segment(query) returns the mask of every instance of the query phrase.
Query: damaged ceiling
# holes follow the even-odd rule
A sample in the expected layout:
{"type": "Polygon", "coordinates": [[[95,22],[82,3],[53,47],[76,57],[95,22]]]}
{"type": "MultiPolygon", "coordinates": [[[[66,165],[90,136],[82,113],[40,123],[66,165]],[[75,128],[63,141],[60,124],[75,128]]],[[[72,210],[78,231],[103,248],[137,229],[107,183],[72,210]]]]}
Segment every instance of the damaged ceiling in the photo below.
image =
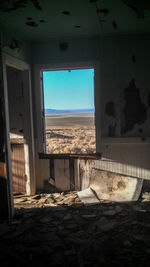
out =
{"type": "Polygon", "coordinates": [[[50,39],[82,37],[86,36],[90,37],[93,36],[97,36],[105,34],[116,34],[139,32],[150,32],[150,2],[147,0],[140,1],[140,0],[96,0],[50,0],[6,0],[4,1],[0,0],[0,20],[1,26],[14,32],[19,36],[27,40],[35,40],[50,39]]]}

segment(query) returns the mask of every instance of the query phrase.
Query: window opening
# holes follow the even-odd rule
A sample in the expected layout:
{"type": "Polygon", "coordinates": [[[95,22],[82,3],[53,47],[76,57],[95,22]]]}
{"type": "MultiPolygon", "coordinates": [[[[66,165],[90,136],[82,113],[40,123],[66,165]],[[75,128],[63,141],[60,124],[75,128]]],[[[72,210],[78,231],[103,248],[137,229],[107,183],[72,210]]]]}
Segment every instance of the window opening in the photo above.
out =
{"type": "Polygon", "coordinates": [[[94,90],[94,68],[88,68],[86,69],[55,70],[49,71],[43,71],[43,87],[45,119],[46,150],[46,153],[51,154],[68,154],[66,153],[75,154],[87,154],[96,153],[95,122],[94,90]]]}

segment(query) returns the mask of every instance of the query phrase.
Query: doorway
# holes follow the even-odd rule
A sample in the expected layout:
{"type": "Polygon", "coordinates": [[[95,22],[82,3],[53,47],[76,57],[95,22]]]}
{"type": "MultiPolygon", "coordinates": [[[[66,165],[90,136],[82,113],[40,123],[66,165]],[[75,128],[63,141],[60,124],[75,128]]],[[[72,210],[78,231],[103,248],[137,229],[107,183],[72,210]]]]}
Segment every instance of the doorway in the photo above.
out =
{"type": "Polygon", "coordinates": [[[35,176],[34,159],[34,138],[33,133],[32,100],[31,84],[30,71],[30,66],[26,63],[18,59],[16,59],[8,55],[4,55],[4,67],[6,78],[7,85],[6,90],[7,90],[7,94],[9,125],[9,129],[8,131],[10,139],[10,167],[9,165],[10,174],[12,177],[12,190],[14,194],[26,194],[28,195],[35,194],[36,188],[35,176]]]}
{"type": "Polygon", "coordinates": [[[26,181],[25,160],[25,154],[24,145],[25,141],[24,134],[24,115],[25,111],[24,98],[24,91],[22,79],[22,71],[12,67],[7,66],[6,69],[7,78],[8,98],[9,117],[10,127],[10,136],[11,154],[12,176],[12,181],[13,193],[16,194],[26,194],[26,181]]]}

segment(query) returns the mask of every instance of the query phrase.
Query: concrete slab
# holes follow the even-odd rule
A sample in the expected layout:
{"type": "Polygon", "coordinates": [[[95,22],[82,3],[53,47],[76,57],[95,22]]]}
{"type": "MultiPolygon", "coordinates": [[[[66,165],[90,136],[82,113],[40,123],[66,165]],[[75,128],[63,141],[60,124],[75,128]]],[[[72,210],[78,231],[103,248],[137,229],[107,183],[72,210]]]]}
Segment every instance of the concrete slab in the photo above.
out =
{"type": "Polygon", "coordinates": [[[104,171],[100,170],[93,170],[92,173],[90,183],[90,188],[92,188],[95,192],[98,198],[102,200],[106,200],[115,201],[119,202],[134,201],[138,200],[139,196],[140,195],[143,183],[143,179],[135,178],[121,175],[114,173],[104,171]]]}

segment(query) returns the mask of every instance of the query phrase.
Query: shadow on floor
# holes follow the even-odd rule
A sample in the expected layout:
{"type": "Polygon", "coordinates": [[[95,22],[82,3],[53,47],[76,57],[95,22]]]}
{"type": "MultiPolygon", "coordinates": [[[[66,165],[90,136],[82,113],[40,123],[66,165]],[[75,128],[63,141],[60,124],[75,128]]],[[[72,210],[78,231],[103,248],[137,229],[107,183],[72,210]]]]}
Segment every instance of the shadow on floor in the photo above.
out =
{"type": "Polygon", "coordinates": [[[15,209],[15,218],[10,222],[0,222],[0,266],[12,266],[13,263],[16,266],[28,266],[32,267],[51,266],[86,267],[91,266],[95,267],[104,266],[137,266],[141,267],[149,266],[150,256],[150,202],[143,202],[139,201],[130,203],[102,203],[97,205],[87,206],[73,204],[70,206],[64,204],[56,207],[48,207],[34,208],[21,205],[15,209]]]}

